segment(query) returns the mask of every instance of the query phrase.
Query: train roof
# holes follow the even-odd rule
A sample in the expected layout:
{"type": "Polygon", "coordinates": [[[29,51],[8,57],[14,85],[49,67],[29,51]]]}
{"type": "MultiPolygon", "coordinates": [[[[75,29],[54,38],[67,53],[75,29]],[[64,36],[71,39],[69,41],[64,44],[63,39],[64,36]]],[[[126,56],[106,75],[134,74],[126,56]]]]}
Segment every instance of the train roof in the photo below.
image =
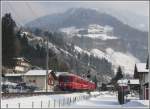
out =
{"type": "Polygon", "coordinates": [[[71,73],[65,73],[60,75],[61,76],[72,76],[77,77],[84,80],[94,83],[95,82],[90,81],[87,79],[83,78],[78,75],[71,73]]]}

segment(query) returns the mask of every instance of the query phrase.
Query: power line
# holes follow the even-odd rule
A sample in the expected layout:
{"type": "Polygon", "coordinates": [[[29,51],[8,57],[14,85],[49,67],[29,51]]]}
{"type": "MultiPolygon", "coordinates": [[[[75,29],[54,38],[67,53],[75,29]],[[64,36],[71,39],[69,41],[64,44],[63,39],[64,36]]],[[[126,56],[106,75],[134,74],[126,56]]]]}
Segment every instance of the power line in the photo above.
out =
{"type": "MultiPolygon", "coordinates": [[[[49,38],[47,34],[46,38],[47,36],[47,42],[46,47],[47,45],[46,50],[47,50],[46,61],[46,77],[45,75],[46,81],[46,92],[48,92],[48,76],[49,66],[48,62],[49,64],[49,46],[48,48],[49,42],[49,38]]],[[[38,17],[34,10],[32,8],[29,3],[26,2],[27,7],[32,11],[30,12],[34,15],[32,16],[38,17]]],[[[40,26],[41,24],[41,22],[39,21],[40,26]]]]}
{"type": "Polygon", "coordinates": [[[10,9],[11,10],[12,10],[15,15],[16,19],[20,20],[18,21],[17,22],[17,23],[20,27],[24,25],[21,23],[19,22],[21,22],[21,18],[17,13],[11,4],[8,2],[8,6],[10,9]]]}
{"type": "Polygon", "coordinates": [[[38,17],[36,13],[35,14],[35,10],[34,12],[33,10],[29,3],[27,2],[25,2],[25,3],[27,7],[31,12],[33,15],[33,16],[38,17]]]}

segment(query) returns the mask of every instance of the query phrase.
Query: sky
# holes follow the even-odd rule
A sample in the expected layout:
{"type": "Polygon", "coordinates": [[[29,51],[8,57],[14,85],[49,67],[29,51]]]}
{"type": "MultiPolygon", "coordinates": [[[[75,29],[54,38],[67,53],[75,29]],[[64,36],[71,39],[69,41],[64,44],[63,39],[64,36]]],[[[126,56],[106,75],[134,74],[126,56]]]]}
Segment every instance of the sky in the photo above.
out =
{"type": "Polygon", "coordinates": [[[98,10],[102,10],[107,11],[116,10],[121,12],[122,11],[131,12],[140,15],[140,16],[149,17],[149,1],[110,1],[88,2],[90,1],[86,2],[61,2],[56,1],[50,2],[46,1],[44,2],[40,1],[36,2],[30,1],[17,1],[13,2],[9,1],[3,1],[1,5],[2,9],[2,17],[6,12],[10,12],[15,20],[21,24],[24,24],[41,16],[42,16],[55,13],[60,13],[65,11],[70,8],[77,8],[75,7],[82,8],[90,8],[98,10]]]}

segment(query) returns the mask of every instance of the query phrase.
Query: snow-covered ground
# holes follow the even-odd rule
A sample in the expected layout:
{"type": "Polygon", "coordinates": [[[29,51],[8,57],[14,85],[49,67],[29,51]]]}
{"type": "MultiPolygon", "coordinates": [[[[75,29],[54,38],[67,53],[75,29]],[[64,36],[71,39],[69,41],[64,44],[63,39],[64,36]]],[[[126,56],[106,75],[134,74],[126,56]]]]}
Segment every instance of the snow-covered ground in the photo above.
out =
{"type": "MultiPolygon", "coordinates": [[[[31,107],[38,108],[47,108],[52,107],[50,108],[57,107],[61,107],[67,105],[68,105],[70,98],[73,103],[73,98],[74,100],[76,96],[76,100],[78,99],[79,102],[79,98],[80,96],[80,100],[82,96],[87,97],[90,95],[86,92],[82,93],[79,93],[65,94],[48,95],[33,96],[29,97],[22,97],[16,98],[2,99],[1,102],[1,107],[4,108],[20,108],[18,107],[23,108],[33,108],[31,107]]],[[[92,92],[91,95],[95,95],[100,93],[99,92],[92,92]]]]}
{"type": "Polygon", "coordinates": [[[120,105],[118,102],[117,98],[117,94],[112,92],[107,92],[108,91],[104,92],[92,92],[91,95],[100,95],[96,97],[93,96],[89,98],[82,98],[85,97],[89,97],[89,94],[87,93],[76,93],[70,94],[50,95],[46,95],[27,97],[16,98],[6,99],[2,99],[1,106],[3,108],[7,108],[5,107],[12,108],[19,108],[20,105],[20,108],[42,108],[60,108],[58,107],[67,108],[112,108],[126,108],[130,107],[139,108],[139,107],[144,108],[148,108],[149,104],[149,101],[147,100],[138,100],[138,98],[134,98],[130,97],[130,101],[125,103],[126,104],[120,105]],[[76,102],[73,101],[75,100],[74,98],[76,97],[76,102]],[[71,103],[70,101],[71,98],[71,103]]]}
{"type": "Polygon", "coordinates": [[[148,108],[149,106],[149,100],[137,100],[137,98],[130,98],[131,100],[122,105],[119,104],[117,98],[117,94],[108,92],[102,92],[101,91],[100,96],[91,98],[88,100],[80,101],[73,104],[69,106],[65,106],[65,108],[130,108],[128,107],[135,108],[148,108]]]}

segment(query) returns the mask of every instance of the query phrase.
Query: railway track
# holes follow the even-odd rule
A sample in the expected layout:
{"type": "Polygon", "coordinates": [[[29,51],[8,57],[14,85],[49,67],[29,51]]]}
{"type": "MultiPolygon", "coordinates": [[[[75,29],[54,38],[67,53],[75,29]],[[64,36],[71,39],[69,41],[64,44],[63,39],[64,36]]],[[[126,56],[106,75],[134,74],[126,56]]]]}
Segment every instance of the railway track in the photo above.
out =
{"type": "Polygon", "coordinates": [[[28,92],[14,93],[2,93],[1,96],[2,94],[2,99],[6,99],[16,97],[26,97],[33,96],[44,95],[48,95],[61,94],[67,94],[74,93],[76,92],[66,91],[57,91],[53,92],[28,92]]]}

